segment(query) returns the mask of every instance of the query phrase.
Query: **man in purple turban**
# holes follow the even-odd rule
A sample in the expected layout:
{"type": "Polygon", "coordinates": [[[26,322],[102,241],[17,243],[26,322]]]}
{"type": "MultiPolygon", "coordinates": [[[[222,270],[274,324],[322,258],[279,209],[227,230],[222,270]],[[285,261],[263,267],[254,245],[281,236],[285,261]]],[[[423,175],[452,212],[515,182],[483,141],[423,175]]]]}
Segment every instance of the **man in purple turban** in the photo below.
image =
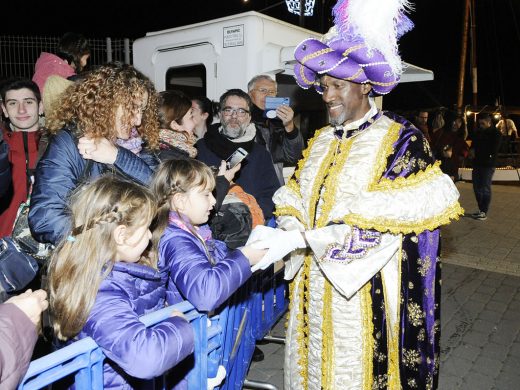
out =
{"type": "MultiPolygon", "coordinates": [[[[344,19],[351,23],[346,29],[339,24],[321,41],[309,39],[297,46],[295,76],[301,87],[314,86],[323,96],[331,123],[316,132],[289,182],[274,194],[278,228],[257,235],[263,240],[255,245],[270,247],[266,256],[273,260],[291,254],[285,265],[285,278],[292,281],[290,291],[291,300],[286,343],[285,372],[285,389],[433,389],[437,387],[439,363],[440,309],[439,227],[459,217],[463,212],[458,202],[459,194],[451,179],[442,172],[421,132],[406,120],[376,107],[373,96],[388,93],[399,82],[400,64],[388,58],[396,53],[371,43],[369,37],[353,33],[364,28],[353,23],[361,19],[355,12],[374,2],[350,0],[348,6],[356,6],[344,19]]],[[[385,12],[386,2],[377,2],[381,12],[385,12]]],[[[391,20],[400,22],[404,16],[398,13],[391,20]]],[[[382,29],[373,29],[384,36],[382,29]]]]}

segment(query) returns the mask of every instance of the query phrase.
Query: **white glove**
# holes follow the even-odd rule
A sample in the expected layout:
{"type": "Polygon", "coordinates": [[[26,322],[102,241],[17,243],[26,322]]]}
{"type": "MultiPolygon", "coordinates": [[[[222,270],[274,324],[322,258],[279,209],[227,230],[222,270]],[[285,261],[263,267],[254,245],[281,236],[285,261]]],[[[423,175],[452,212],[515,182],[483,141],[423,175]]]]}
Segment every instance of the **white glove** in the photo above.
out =
{"type": "Polygon", "coordinates": [[[220,365],[218,369],[216,377],[207,379],[207,389],[209,390],[213,390],[215,386],[216,387],[221,385],[226,376],[226,371],[224,366],[220,365]]]}
{"type": "Polygon", "coordinates": [[[246,243],[246,246],[251,244],[255,242],[271,238],[272,237],[277,234],[278,229],[262,225],[257,225],[252,231],[246,243]]]}
{"type": "Polygon", "coordinates": [[[303,236],[303,232],[296,230],[287,231],[280,229],[273,229],[275,234],[269,233],[267,238],[251,243],[251,246],[257,249],[269,249],[261,261],[252,267],[252,272],[254,272],[258,269],[265,269],[273,263],[281,259],[294,250],[298,248],[306,248],[306,244],[303,236]]]}

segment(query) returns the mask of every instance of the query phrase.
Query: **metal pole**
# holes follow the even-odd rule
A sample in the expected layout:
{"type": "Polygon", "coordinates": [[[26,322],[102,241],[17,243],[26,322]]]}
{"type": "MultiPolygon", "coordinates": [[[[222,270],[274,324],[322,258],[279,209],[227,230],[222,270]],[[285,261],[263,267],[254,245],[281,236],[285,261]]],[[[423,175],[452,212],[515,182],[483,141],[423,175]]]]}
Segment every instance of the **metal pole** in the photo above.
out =
{"type": "Polygon", "coordinates": [[[125,64],[130,64],[130,41],[128,38],[124,38],[124,58],[125,64]]]}
{"type": "Polygon", "coordinates": [[[460,116],[462,112],[464,93],[464,84],[466,63],[468,34],[469,20],[470,0],[465,0],[464,11],[462,38],[459,73],[458,93],[457,102],[457,111],[460,116]]]}
{"type": "Polygon", "coordinates": [[[113,58],[112,54],[112,48],[111,39],[112,38],[108,37],[106,39],[106,48],[107,58],[107,62],[112,62],[113,58]]]}
{"type": "Polygon", "coordinates": [[[471,53],[472,81],[473,101],[473,105],[476,107],[478,103],[478,90],[477,67],[476,42],[476,17],[475,0],[471,0],[471,47],[472,51],[471,53]]]}
{"type": "Polygon", "coordinates": [[[304,27],[304,4],[305,0],[300,0],[300,8],[299,23],[300,27],[304,27]]]}

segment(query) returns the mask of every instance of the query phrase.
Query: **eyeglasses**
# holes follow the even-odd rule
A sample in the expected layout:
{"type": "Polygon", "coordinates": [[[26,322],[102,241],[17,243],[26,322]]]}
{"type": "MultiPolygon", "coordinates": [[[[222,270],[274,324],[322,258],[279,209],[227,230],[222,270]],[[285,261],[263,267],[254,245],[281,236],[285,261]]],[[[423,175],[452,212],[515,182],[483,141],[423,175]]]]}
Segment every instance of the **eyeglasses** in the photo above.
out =
{"type": "Polygon", "coordinates": [[[256,89],[253,90],[258,91],[258,92],[264,95],[275,95],[277,94],[277,90],[271,90],[264,88],[260,88],[256,89]]]}
{"type": "Polygon", "coordinates": [[[221,110],[221,112],[226,116],[231,116],[234,114],[238,117],[242,118],[243,117],[244,117],[251,112],[242,108],[233,108],[227,107],[221,110]]]}

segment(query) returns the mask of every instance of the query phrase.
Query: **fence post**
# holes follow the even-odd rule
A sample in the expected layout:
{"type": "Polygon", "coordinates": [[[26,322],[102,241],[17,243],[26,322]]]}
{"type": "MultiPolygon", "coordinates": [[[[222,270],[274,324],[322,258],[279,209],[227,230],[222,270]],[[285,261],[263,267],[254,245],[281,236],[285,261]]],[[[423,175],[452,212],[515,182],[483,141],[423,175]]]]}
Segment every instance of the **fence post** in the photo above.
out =
{"type": "Polygon", "coordinates": [[[129,38],[124,38],[124,58],[125,64],[131,64],[130,59],[130,42],[129,38]]]}
{"type": "Polygon", "coordinates": [[[106,39],[106,48],[107,58],[107,62],[112,62],[113,58],[112,54],[112,44],[111,39],[112,38],[108,37],[106,39]]]}

